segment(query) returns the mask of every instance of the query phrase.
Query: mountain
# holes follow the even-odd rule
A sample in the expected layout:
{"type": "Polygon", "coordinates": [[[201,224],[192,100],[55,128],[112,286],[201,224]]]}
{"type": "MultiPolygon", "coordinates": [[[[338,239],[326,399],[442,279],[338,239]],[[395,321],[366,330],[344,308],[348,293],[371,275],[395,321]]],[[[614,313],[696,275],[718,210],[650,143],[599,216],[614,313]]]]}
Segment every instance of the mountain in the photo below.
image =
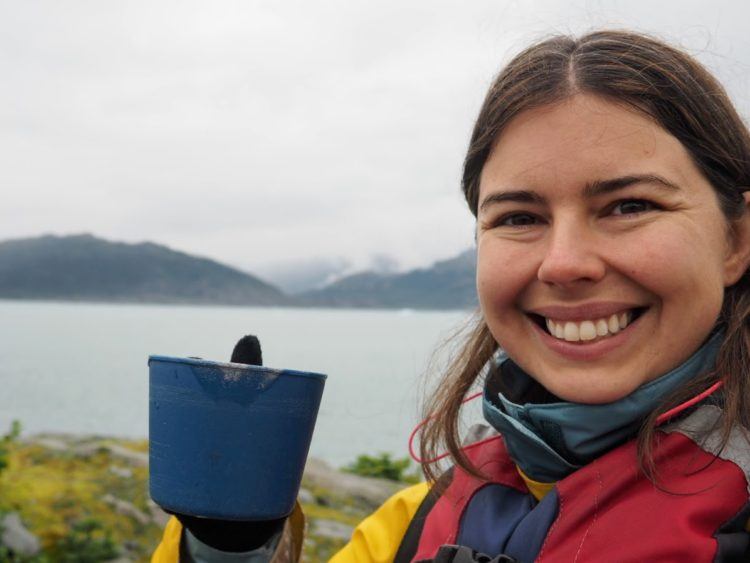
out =
{"type": "Polygon", "coordinates": [[[475,285],[476,255],[472,248],[451,259],[438,262],[428,268],[414,270],[400,274],[382,274],[366,272],[345,277],[321,289],[300,294],[299,298],[306,304],[313,306],[385,308],[452,309],[474,308],[477,304],[475,285]]]}
{"type": "Polygon", "coordinates": [[[256,264],[247,269],[276,286],[289,295],[294,295],[323,287],[332,280],[341,278],[345,271],[351,271],[351,264],[346,259],[339,257],[311,257],[303,259],[263,264],[256,264]]]}
{"type": "Polygon", "coordinates": [[[451,259],[438,262],[430,267],[397,274],[366,272],[345,277],[320,289],[292,296],[252,275],[211,260],[172,250],[164,246],[148,242],[136,244],[107,241],[88,234],[69,236],[45,236],[0,242],[0,298],[94,301],[177,303],[274,306],[281,305],[336,307],[441,309],[463,309],[476,307],[475,276],[475,252],[471,249],[451,259]]]}
{"type": "Polygon", "coordinates": [[[290,303],[290,299],[278,289],[253,276],[209,259],[196,257],[152,243],[128,244],[103,240],[88,234],[69,236],[45,236],[0,242],[0,298],[76,300],[244,305],[281,305],[290,303]]]}

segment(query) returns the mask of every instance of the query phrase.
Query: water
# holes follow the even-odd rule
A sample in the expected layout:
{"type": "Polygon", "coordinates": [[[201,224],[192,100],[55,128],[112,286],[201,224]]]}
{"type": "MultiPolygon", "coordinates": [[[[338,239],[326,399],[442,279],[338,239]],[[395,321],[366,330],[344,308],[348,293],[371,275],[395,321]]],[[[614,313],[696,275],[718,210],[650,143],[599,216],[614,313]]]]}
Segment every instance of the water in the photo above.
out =
{"type": "Polygon", "coordinates": [[[389,452],[399,457],[406,455],[408,435],[418,420],[417,399],[424,386],[423,375],[432,354],[444,339],[467,320],[466,312],[431,312],[90,304],[44,302],[0,301],[0,431],[5,432],[13,419],[21,420],[25,433],[64,432],[136,437],[148,436],[148,355],[156,354],[228,360],[235,341],[244,334],[257,334],[261,341],[266,366],[314,371],[329,374],[310,454],[338,465],[350,462],[360,453],[389,452]]]}

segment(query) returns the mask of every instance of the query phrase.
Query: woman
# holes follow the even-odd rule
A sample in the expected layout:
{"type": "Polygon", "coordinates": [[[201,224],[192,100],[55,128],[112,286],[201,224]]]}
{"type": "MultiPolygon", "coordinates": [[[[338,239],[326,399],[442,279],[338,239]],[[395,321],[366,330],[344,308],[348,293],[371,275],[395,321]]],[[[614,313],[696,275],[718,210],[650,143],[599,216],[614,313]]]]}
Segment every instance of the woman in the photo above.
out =
{"type": "Polygon", "coordinates": [[[748,441],[750,341],[746,320],[750,306],[746,271],[750,262],[750,217],[746,187],[750,185],[750,136],[719,83],[691,57],[654,39],[632,33],[604,31],[578,38],[558,37],[536,44],[513,59],[491,86],[474,129],[464,166],[463,191],[477,222],[477,287],[482,311],[477,326],[429,402],[421,446],[424,470],[432,485],[417,485],[396,496],[360,525],[334,561],[737,561],[750,559],[748,441]],[[458,414],[464,397],[479,379],[484,384],[483,409],[489,427],[477,431],[462,450],[458,435],[458,414]],[[441,474],[432,462],[445,447],[454,468],[441,474]]]}

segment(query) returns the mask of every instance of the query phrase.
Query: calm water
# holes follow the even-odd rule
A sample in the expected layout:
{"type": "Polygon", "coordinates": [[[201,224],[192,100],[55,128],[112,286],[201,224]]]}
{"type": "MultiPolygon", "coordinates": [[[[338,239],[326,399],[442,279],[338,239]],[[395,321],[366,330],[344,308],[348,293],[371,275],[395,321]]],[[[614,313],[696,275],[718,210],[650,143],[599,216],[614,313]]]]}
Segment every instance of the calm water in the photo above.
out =
{"type": "Polygon", "coordinates": [[[252,332],[260,337],[266,366],[318,371],[329,375],[310,453],[338,465],[351,461],[358,453],[387,451],[399,456],[406,455],[406,440],[417,419],[417,397],[422,390],[428,361],[441,342],[466,320],[468,313],[456,312],[371,311],[88,304],[0,301],[0,431],[5,432],[13,418],[21,420],[25,434],[47,431],[102,434],[146,438],[148,430],[147,356],[157,354],[227,360],[238,337],[252,332]]]}

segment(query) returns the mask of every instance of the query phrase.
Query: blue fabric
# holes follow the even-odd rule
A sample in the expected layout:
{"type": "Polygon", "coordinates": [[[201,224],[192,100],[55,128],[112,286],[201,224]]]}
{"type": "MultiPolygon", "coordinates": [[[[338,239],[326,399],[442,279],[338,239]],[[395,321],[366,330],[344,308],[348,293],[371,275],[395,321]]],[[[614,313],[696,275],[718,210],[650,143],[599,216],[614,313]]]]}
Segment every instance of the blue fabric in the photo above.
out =
{"type": "Polygon", "coordinates": [[[474,494],[462,517],[457,543],[493,557],[502,554],[511,556],[521,563],[531,562],[536,558],[551,525],[557,515],[559,506],[557,493],[553,490],[538,503],[531,495],[500,484],[488,484],[474,494]]]}
{"type": "Polygon", "coordinates": [[[505,554],[514,558],[520,563],[532,562],[536,560],[552,524],[557,517],[559,510],[559,499],[556,488],[545,495],[536,507],[520,522],[505,546],[505,554]]]}
{"type": "Polygon", "coordinates": [[[532,509],[535,503],[532,496],[500,484],[489,484],[478,490],[473,496],[462,517],[457,544],[470,547],[475,550],[493,556],[502,553],[505,545],[518,524],[532,509]]]}
{"type": "MultiPolygon", "coordinates": [[[[516,404],[500,393],[492,397],[486,385],[483,401],[483,413],[489,424],[502,434],[511,457],[527,476],[537,481],[555,482],[632,437],[637,431],[643,419],[656,408],[664,396],[699,374],[712,368],[723,338],[723,333],[716,333],[684,363],[666,374],[642,386],[626,397],[609,404],[585,404],[564,402],[516,404]]],[[[501,359],[500,376],[512,386],[520,389],[534,381],[505,355],[501,359]]]]}

